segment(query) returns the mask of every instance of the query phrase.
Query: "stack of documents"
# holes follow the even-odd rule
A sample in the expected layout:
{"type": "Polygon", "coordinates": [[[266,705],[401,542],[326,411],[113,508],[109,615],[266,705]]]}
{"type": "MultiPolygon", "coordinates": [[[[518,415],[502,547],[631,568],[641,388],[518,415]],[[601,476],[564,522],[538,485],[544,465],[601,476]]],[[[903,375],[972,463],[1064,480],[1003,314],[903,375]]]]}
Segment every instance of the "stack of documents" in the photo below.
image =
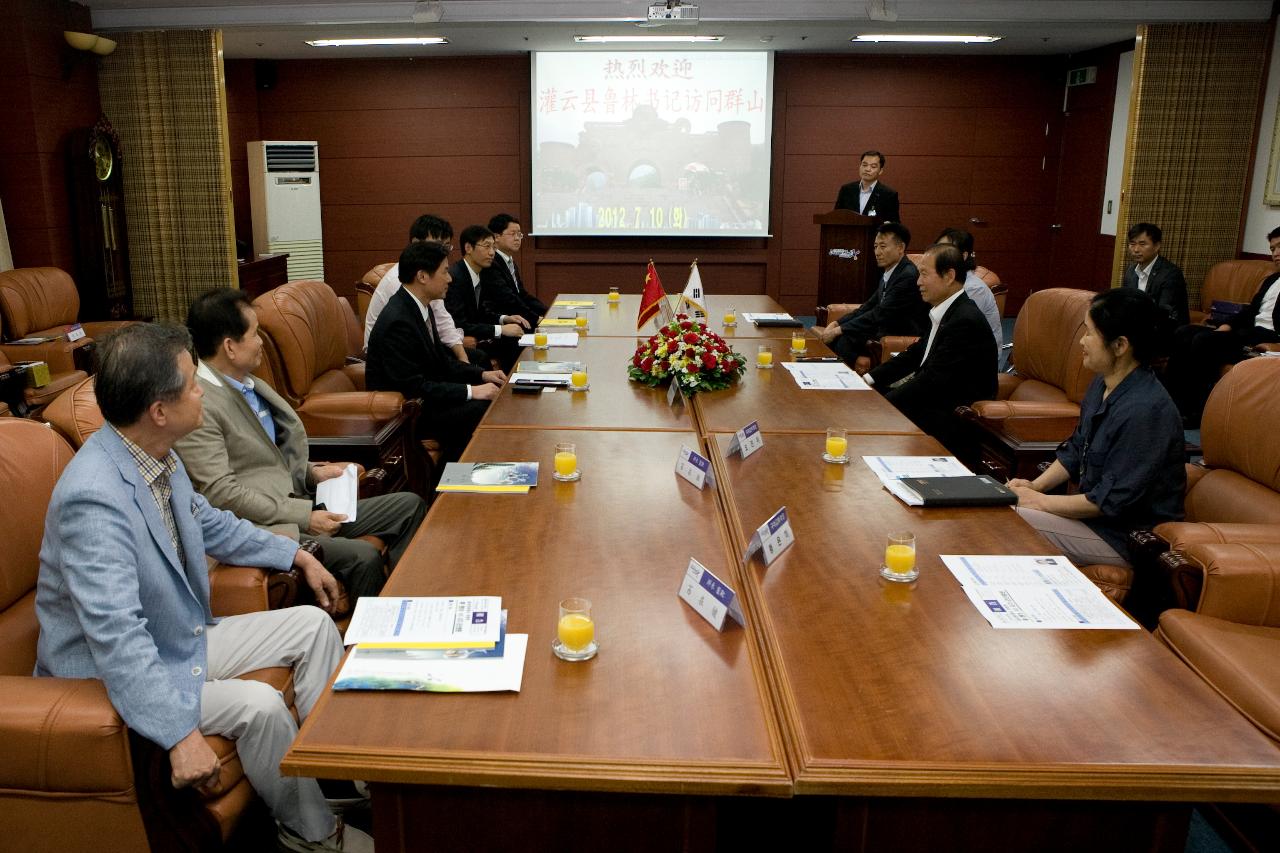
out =
{"type": "Polygon", "coordinates": [[[477,463],[447,463],[436,488],[436,492],[455,492],[525,494],[533,487],[537,485],[539,462],[481,462],[477,463]]]}
{"type": "Polygon", "coordinates": [[[802,328],[803,324],[788,313],[774,313],[744,312],[742,316],[747,321],[759,326],[789,327],[802,328]]]}
{"type": "Polygon", "coordinates": [[[863,456],[864,461],[878,477],[886,489],[910,506],[980,506],[1016,504],[1016,495],[989,477],[974,475],[953,456],[863,456]],[[946,489],[947,481],[954,481],[956,488],[946,489]]]}
{"type": "MultiPolygon", "coordinates": [[[[548,347],[578,347],[580,338],[577,332],[559,332],[548,334],[548,347]]],[[[519,340],[518,345],[524,347],[536,346],[533,333],[523,334],[519,340]]]]}
{"type": "Polygon", "coordinates": [[[558,299],[553,302],[553,307],[571,308],[578,309],[590,309],[595,307],[595,300],[584,300],[558,299]]]}
{"type": "Polygon", "coordinates": [[[1112,629],[1135,630],[1139,627],[1063,556],[940,555],[943,562],[960,583],[966,595],[984,618],[996,629],[1112,629]]]}
{"type": "Polygon", "coordinates": [[[782,362],[781,366],[786,369],[801,388],[807,390],[829,390],[860,391],[871,390],[862,378],[842,362],[782,362]]]}
{"type": "Polygon", "coordinates": [[[566,387],[570,384],[571,372],[553,372],[518,370],[510,375],[510,381],[516,385],[529,385],[547,387],[566,387]]]}
{"type": "Polygon", "coordinates": [[[425,598],[360,598],[345,638],[346,645],[356,644],[334,683],[334,690],[404,690],[438,692],[519,691],[529,635],[506,633],[506,611],[501,609],[501,598],[493,596],[425,598]]]}

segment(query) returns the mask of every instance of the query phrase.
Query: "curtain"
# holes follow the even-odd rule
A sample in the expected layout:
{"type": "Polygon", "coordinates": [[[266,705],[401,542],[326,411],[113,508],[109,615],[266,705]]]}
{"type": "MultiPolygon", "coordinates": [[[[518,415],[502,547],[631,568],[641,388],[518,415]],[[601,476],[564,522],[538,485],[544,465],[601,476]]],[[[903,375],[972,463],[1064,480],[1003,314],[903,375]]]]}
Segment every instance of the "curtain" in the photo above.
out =
{"type": "Polygon", "coordinates": [[[1163,230],[1162,254],[1181,267],[1187,279],[1191,306],[1197,305],[1204,275],[1215,262],[1235,258],[1250,178],[1259,107],[1269,49],[1270,22],[1198,23],[1140,25],[1134,59],[1133,94],[1128,125],[1112,284],[1118,286],[1128,262],[1126,231],[1133,223],[1152,222],[1163,230]]]}
{"type": "Polygon", "coordinates": [[[235,287],[237,279],[221,32],[205,30],[122,33],[117,37],[118,49],[103,60],[98,79],[102,106],[120,135],[130,264],[136,314],[181,322],[194,296],[213,287],[235,287]]]}

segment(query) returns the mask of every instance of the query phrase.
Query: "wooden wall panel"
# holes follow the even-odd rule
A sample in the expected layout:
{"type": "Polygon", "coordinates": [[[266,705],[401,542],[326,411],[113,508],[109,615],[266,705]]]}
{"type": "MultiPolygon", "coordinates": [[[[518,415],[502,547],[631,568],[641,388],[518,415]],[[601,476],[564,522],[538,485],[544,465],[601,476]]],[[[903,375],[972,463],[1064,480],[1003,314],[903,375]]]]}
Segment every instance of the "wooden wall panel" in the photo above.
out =
{"type": "MultiPolygon", "coordinates": [[[[980,255],[998,272],[997,258],[1015,278],[1027,279],[1047,247],[1049,218],[1056,186],[1062,60],[1050,57],[905,57],[776,55],[771,239],[737,240],[730,238],[527,238],[520,261],[525,282],[543,297],[589,284],[638,292],[648,258],[656,258],[668,291],[683,288],[688,263],[696,256],[709,290],[723,293],[722,284],[772,295],[796,313],[811,313],[816,295],[818,233],[811,217],[829,209],[841,184],[855,179],[858,152],[879,147],[888,158],[885,180],[903,195],[903,217],[915,235],[911,249],[919,251],[945,226],[968,226],[972,217],[980,255]]],[[[530,201],[528,132],[529,64],[526,55],[417,60],[313,60],[278,62],[275,89],[255,91],[250,62],[228,62],[229,104],[256,103],[256,127],[236,105],[232,135],[242,146],[249,126],[267,138],[319,140],[327,277],[341,294],[372,265],[392,259],[402,247],[409,222],[421,212],[436,212],[460,228],[503,210],[528,218],[530,201]]],[[[238,224],[248,220],[238,207],[247,196],[247,176],[237,170],[233,149],[238,224]]]]}

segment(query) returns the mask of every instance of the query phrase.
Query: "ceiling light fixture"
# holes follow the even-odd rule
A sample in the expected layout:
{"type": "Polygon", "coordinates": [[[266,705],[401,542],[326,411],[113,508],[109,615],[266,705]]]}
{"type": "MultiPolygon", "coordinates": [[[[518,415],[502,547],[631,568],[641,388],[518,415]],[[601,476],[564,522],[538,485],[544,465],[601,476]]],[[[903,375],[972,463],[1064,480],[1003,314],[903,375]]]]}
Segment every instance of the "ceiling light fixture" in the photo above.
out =
{"type": "Polygon", "coordinates": [[[931,35],[909,34],[865,34],[852,37],[850,41],[855,43],[872,42],[927,43],[991,43],[1001,40],[1001,36],[977,35],[931,35]]]}
{"type": "Polygon", "coordinates": [[[366,38],[343,38],[308,40],[306,44],[315,47],[373,46],[405,46],[428,45],[440,45],[449,43],[447,39],[443,37],[370,37],[366,38]]]}
{"type": "Polygon", "coordinates": [[[599,36],[575,35],[573,38],[576,43],[591,44],[636,43],[716,43],[721,42],[726,38],[722,35],[647,35],[625,36],[599,36]]]}

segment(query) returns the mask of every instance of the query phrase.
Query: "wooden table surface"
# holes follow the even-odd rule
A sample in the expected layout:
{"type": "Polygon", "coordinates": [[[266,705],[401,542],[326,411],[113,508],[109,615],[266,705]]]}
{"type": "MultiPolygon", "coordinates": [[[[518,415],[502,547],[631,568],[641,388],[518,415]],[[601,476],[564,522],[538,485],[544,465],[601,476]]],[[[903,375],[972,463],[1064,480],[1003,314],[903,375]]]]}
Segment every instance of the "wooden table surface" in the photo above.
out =
{"type": "Polygon", "coordinates": [[[520,693],[463,694],[361,693],[326,694],[309,717],[286,760],[290,770],[312,775],[360,778],[380,782],[693,793],[790,794],[781,738],[755,645],[746,631],[733,625],[718,633],[675,595],[691,555],[728,582],[737,583],[737,566],[726,547],[726,533],[714,490],[699,491],[672,473],[680,445],[698,446],[693,433],[478,429],[462,460],[535,460],[541,463],[540,484],[525,496],[450,494],[438,496],[420,533],[385,588],[386,595],[500,594],[509,613],[509,632],[530,634],[520,693]],[[551,654],[559,599],[576,595],[591,599],[601,652],[589,662],[566,663],[551,654]],[[554,444],[568,439],[576,442],[583,478],[574,484],[551,479],[554,444]]]}
{"type": "Polygon", "coordinates": [[[797,541],[766,570],[757,556],[748,567],[748,593],[789,734],[798,793],[1178,800],[1250,798],[1249,789],[1276,791],[1280,780],[1280,752],[1147,631],[995,631],[977,612],[937,555],[947,553],[1053,554],[1047,542],[1009,508],[910,508],[885,492],[861,455],[930,455],[946,452],[928,436],[849,436],[849,466],[827,465],[813,436],[766,433],[764,447],[745,460],[725,455],[731,436],[711,436],[713,459],[738,549],[744,548],[753,530],[785,504],[797,541]],[[878,577],[886,535],[901,529],[915,532],[921,578],[911,586],[892,583],[878,577]]]}
{"type": "MultiPolygon", "coordinates": [[[[705,297],[709,329],[727,339],[780,339],[789,337],[793,329],[773,327],[757,327],[741,318],[743,312],[778,313],[786,310],[768,295],[709,295],[705,297]],[[725,311],[733,307],[738,315],[737,327],[726,329],[722,322],[725,311]]],[[[636,322],[640,301],[640,294],[622,294],[619,303],[609,304],[604,294],[561,294],[557,299],[594,301],[596,307],[589,309],[589,334],[598,337],[633,337],[637,335],[636,322]]],[[[572,317],[576,309],[572,306],[558,306],[552,305],[548,317],[572,317]]],[[[653,333],[653,322],[648,321],[643,331],[644,338],[653,333]]],[[[674,308],[679,291],[668,294],[674,308]]],[[[549,331],[562,330],[555,327],[548,327],[549,331]]]]}
{"type": "MultiPolygon", "coordinates": [[[[828,427],[844,427],[848,433],[885,434],[920,434],[920,430],[874,390],[844,391],[803,390],[781,363],[793,360],[786,341],[753,341],[740,350],[748,359],[747,371],[734,386],[721,392],[697,395],[695,399],[701,426],[707,433],[734,432],[756,419],[765,432],[824,433],[828,427]],[[773,348],[775,368],[760,371],[754,364],[756,345],[767,342],[773,348]]],[[[808,338],[806,352],[808,357],[831,356],[831,351],[815,339],[808,338]]]]}
{"type": "Polygon", "coordinates": [[[690,430],[694,428],[689,407],[668,405],[666,387],[654,389],[628,380],[626,369],[636,347],[636,338],[587,336],[582,337],[577,348],[555,348],[539,352],[527,347],[521,355],[521,360],[550,361],[582,361],[588,368],[590,390],[576,393],[562,388],[550,393],[536,394],[515,394],[508,383],[491,406],[483,421],[484,427],[503,428],[610,429],[623,430],[690,430]]]}

